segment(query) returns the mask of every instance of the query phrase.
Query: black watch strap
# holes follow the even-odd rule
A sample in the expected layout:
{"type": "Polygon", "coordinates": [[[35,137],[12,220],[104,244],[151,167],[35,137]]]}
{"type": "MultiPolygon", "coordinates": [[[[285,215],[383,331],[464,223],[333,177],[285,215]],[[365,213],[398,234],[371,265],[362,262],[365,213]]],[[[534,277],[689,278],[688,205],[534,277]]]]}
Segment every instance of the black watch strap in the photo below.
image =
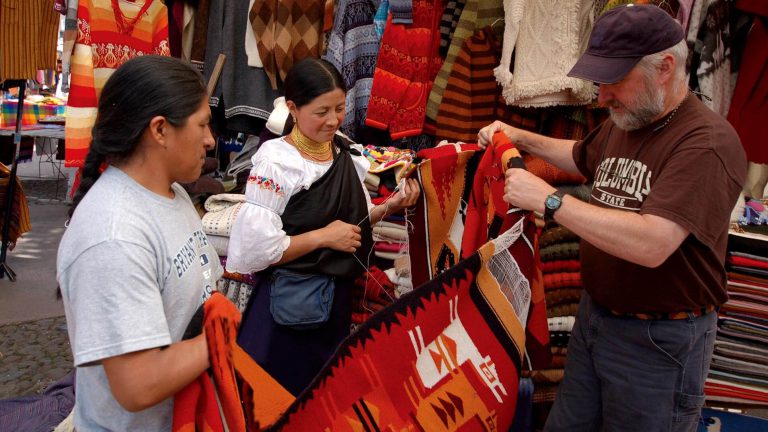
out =
{"type": "Polygon", "coordinates": [[[545,202],[544,222],[547,223],[554,220],[554,213],[559,209],[562,204],[563,196],[564,198],[565,192],[559,189],[547,196],[547,200],[545,202]],[[552,207],[546,204],[553,195],[559,198],[559,202],[556,207],[552,207]]]}

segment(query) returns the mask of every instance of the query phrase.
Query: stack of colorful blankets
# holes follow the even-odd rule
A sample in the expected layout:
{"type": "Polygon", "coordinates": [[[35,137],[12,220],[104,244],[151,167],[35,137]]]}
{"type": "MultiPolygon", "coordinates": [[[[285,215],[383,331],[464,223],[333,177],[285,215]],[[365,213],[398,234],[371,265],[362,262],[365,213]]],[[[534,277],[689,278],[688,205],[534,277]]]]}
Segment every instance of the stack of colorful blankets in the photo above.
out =
{"type": "MultiPolygon", "coordinates": [[[[369,145],[364,148],[364,154],[371,164],[364,182],[371,196],[372,203],[378,205],[385,205],[400,183],[412,173],[417,166],[414,162],[415,154],[409,150],[402,150],[391,147],[378,147],[369,145]]],[[[400,256],[408,254],[406,219],[403,214],[395,214],[374,225],[373,229],[374,251],[377,259],[371,260],[366,264],[377,263],[386,268],[391,268],[394,260],[400,256]]]]}
{"type": "Polygon", "coordinates": [[[534,403],[548,407],[553,403],[557,392],[557,386],[563,377],[564,367],[570,333],[574,323],[582,291],[579,254],[579,237],[563,226],[554,223],[543,227],[540,238],[540,253],[543,276],[552,354],[552,363],[545,369],[531,371],[531,377],[534,382],[534,389],[533,399],[534,403]]]}
{"type": "Polygon", "coordinates": [[[719,310],[718,329],[710,372],[705,385],[705,391],[708,401],[714,401],[744,404],[768,405],[768,237],[755,234],[730,233],[729,238],[727,259],[729,300],[719,310]]]}

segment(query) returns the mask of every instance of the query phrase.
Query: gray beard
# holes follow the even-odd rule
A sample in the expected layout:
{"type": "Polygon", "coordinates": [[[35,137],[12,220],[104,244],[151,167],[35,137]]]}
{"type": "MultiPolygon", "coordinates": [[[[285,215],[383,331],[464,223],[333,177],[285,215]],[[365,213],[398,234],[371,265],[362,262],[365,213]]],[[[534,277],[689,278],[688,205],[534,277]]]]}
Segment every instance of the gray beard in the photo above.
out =
{"type": "Polygon", "coordinates": [[[624,106],[625,112],[620,114],[615,112],[613,107],[609,107],[610,117],[617,127],[623,130],[630,131],[636,130],[645,127],[651,123],[663,112],[664,108],[665,90],[662,88],[656,88],[646,83],[644,91],[637,95],[636,99],[631,102],[631,108],[624,106]]]}

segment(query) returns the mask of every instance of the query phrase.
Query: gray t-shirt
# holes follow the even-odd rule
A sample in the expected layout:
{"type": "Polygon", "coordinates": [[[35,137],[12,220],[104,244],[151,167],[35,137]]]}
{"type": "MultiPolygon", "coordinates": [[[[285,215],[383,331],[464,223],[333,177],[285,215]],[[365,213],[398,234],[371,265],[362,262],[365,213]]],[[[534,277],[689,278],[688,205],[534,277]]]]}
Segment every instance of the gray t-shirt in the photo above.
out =
{"type": "Polygon", "coordinates": [[[171,429],[173,402],[171,398],[151,408],[135,413],[124,410],[113,397],[101,361],[106,358],[141,350],[165,346],[180,341],[185,329],[196,309],[210,295],[223,271],[216,253],[202,230],[200,218],[186,192],[177,184],[173,185],[175,199],[166,198],[147,190],[117,168],[109,167],[82,200],[72,218],[59,247],[57,261],[57,277],[62,291],[70,341],[77,369],[75,423],[78,431],[120,430],[166,431],[171,429]]]}

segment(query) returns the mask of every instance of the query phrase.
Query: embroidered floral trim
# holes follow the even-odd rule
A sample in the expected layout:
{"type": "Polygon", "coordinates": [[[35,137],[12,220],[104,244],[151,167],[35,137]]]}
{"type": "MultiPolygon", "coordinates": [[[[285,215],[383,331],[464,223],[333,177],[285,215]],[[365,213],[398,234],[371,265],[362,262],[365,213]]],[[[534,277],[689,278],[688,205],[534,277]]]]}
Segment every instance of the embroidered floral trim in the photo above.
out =
{"type": "Polygon", "coordinates": [[[252,175],[248,177],[247,182],[255,185],[262,189],[272,191],[280,197],[284,197],[285,195],[284,189],[272,179],[264,176],[256,175],[252,175]]]}
{"type": "Polygon", "coordinates": [[[95,43],[91,45],[94,68],[108,68],[115,69],[132,58],[148,54],[170,56],[170,51],[167,43],[164,39],[160,44],[153,49],[153,52],[146,52],[132,48],[126,45],[111,43],[95,43]]]}

